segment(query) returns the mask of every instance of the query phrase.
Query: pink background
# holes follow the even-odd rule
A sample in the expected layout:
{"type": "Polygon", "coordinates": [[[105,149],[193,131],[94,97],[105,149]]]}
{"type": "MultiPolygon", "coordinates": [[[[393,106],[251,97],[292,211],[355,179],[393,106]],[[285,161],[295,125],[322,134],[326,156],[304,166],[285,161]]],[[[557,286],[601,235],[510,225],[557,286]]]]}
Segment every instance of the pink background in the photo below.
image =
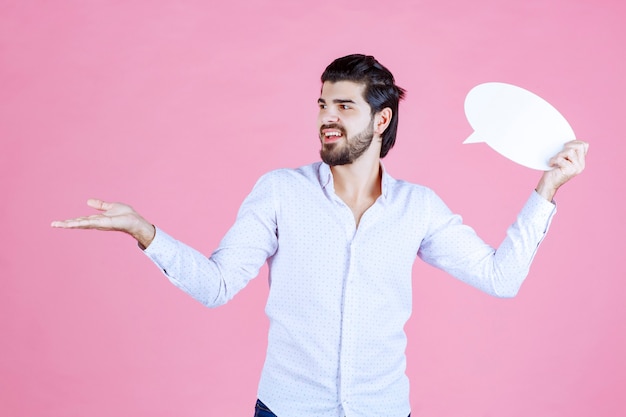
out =
{"type": "Polygon", "coordinates": [[[409,95],[402,108],[398,143],[384,163],[393,176],[431,186],[489,242],[496,245],[537,181],[540,173],[515,165],[483,144],[461,145],[471,131],[463,112],[464,95],[477,83],[500,80],[522,86],[546,98],[566,116],[578,137],[591,142],[587,171],[558,193],[559,212],[519,295],[511,301],[491,298],[418,261],[415,266],[414,315],[406,327],[409,336],[408,359],[413,415],[425,417],[618,416],[626,414],[625,312],[626,268],[623,260],[626,229],[624,102],[626,95],[626,6],[618,0],[501,1],[497,0],[451,1],[263,1],[70,1],[0,1],[0,206],[1,236],[0,267],[0,416],[251,416],[265,348],[267,323],[263,310],[267,289],[266,270],[227,306],[209,311],[170,284],[126,235],[50,229],[50,220],[88,214],[87,197],[126,201],[169,233],[209,254],[233,220],[237,208],[260,174],[278,167],[295,167],[319,159],[315,125],[320,73],[333,58],[353,52],[371,53],[392,70],[409,95]]]}

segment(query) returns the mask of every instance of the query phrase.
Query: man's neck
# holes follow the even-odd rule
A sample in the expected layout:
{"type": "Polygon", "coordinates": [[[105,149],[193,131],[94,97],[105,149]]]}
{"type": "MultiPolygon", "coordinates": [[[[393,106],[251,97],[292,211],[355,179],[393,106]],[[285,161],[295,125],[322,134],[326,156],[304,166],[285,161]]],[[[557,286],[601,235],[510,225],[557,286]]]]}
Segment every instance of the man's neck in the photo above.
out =
{"type": "Polygon", "coordinates": [[[336,194],[349,205],[366,201],[374,201],[381,193],[381,180],[382,176],[381,172],[380,159],[377,154],[367,152],[351,164],[330,167],[333,174],[334,186],[336,194]]]}

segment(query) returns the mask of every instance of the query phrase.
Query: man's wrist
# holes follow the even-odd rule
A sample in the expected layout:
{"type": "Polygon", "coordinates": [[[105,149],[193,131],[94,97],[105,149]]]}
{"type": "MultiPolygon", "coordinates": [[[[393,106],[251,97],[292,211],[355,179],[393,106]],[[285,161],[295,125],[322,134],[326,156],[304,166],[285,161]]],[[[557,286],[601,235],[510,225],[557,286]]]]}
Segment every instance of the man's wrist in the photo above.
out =
{"type": "Polygon", "coordinates": [[[137,230],[130,234],[137,240],[137,241],[141,249],[144,250],[148,247],[153,240],[156,234],[156,230],[155,226],[143,219],[141,219],[140,226],[137,230]]]}
{"type": "Polygon", "coordinates": [[[556,188],[547,185],[543,182],[540,182],[536,188],[534,189],[537,193],[548,201],[552,202],[557,190],[556,188]]]}

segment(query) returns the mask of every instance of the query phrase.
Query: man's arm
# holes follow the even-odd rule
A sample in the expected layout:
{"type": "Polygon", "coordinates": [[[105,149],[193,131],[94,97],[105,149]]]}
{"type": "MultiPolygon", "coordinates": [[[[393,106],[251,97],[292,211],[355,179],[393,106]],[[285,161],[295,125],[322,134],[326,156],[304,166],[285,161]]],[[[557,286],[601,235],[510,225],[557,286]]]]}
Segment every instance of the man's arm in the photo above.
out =
{"type": "Polygon", "coordinates": [[[92,229],[106,231],[119,231],[129,234],[137,240],[141,248],[144,249],[148,247],[154,238],[155,234],[155,227],[141,216],[131,206],[121,203],[111,203],[96,199],[89,199],[86,204],[102,212],[89,216],[81,217],[60,221],[52,221],[51,227],[73,229],[92,229]]]}
{"type": "Polygon", "coordinates": [[[463,224],[460,216],[453,215],[439,198],[433,198],[431,204],[431,229],[424,239],[420,248],[419,256],[428,263],[444,270],[463,281],[487,293],[501,297],[514,297],[526,277],[539,245],[544,238],[556,208],[551,202],[558,188],[575,176],[582,172],[588,145],[580,141],[574,141],[566,144],[563,150],[551,160],[553,169],[544,173],[537,187],[514,222],[507,231],[507,235],[496,250],[481,240],[471,228],[463,224]]]}
{"type": "Polygon", "coordinates": [[[271,175],[265,175],[259,180],[240,208],[236,222],[230,229],[215,252],[209,257],[173,238],[154,226],[137,213],[132,207],[121,203],[109,203],[93,199],[88,201],[88,205],[101,211],[99,214],[61,221],[52,221],[52,227],[72,229],[92,229],[108,231],[121,231],[134,237],[149,258],[155,263],[174,285],[181,289],[206,306],[213,307],[223,304],[229,300],[253,278],[268,258],[276,251],[277,245],[274,193],[271,175]]]}

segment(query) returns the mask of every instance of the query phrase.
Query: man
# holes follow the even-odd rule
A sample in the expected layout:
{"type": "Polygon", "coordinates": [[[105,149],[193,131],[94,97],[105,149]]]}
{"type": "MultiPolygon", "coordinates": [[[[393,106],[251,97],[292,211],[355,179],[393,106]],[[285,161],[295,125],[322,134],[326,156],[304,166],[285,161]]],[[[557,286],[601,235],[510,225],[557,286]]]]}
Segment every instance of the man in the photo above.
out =
{"type": "Polygon", "coordinates": [[[224,304],[251,280],[267,260],[269,267],[270,290],[266,309],[270,322],[267,355],[260,382],[255,416],[348,416],[407,416],[410,412],[408,379],[405,374],[405,336],[403,327],[411,312],[411,271],[415,256],[490,294],[502,297],[514,296],[525,277],[536,250],[556,210],[551,201],[559,187],[583,170],[587,144],[580,141],[569,142],[550,162],[554,168],[544,174],[497,251],[488,246],[427,188],[393,179],[382,166],[380,161],[394,144],[398,120],[398,104],[404,93],[388,70],[370,56],[352,55],[335,60],[323,72],[318,121],[322,162],[299,168],[274,171],[262,176],[241,206],[235,223],[222,240],[218,249],[208,258],[172,238],[144,219],[128,205],[91,200],[87,204],[103,212],[97,215],[52,223],[54,227],[117,230],[130,234],[173,283],[209,307],[224,304]]]}

